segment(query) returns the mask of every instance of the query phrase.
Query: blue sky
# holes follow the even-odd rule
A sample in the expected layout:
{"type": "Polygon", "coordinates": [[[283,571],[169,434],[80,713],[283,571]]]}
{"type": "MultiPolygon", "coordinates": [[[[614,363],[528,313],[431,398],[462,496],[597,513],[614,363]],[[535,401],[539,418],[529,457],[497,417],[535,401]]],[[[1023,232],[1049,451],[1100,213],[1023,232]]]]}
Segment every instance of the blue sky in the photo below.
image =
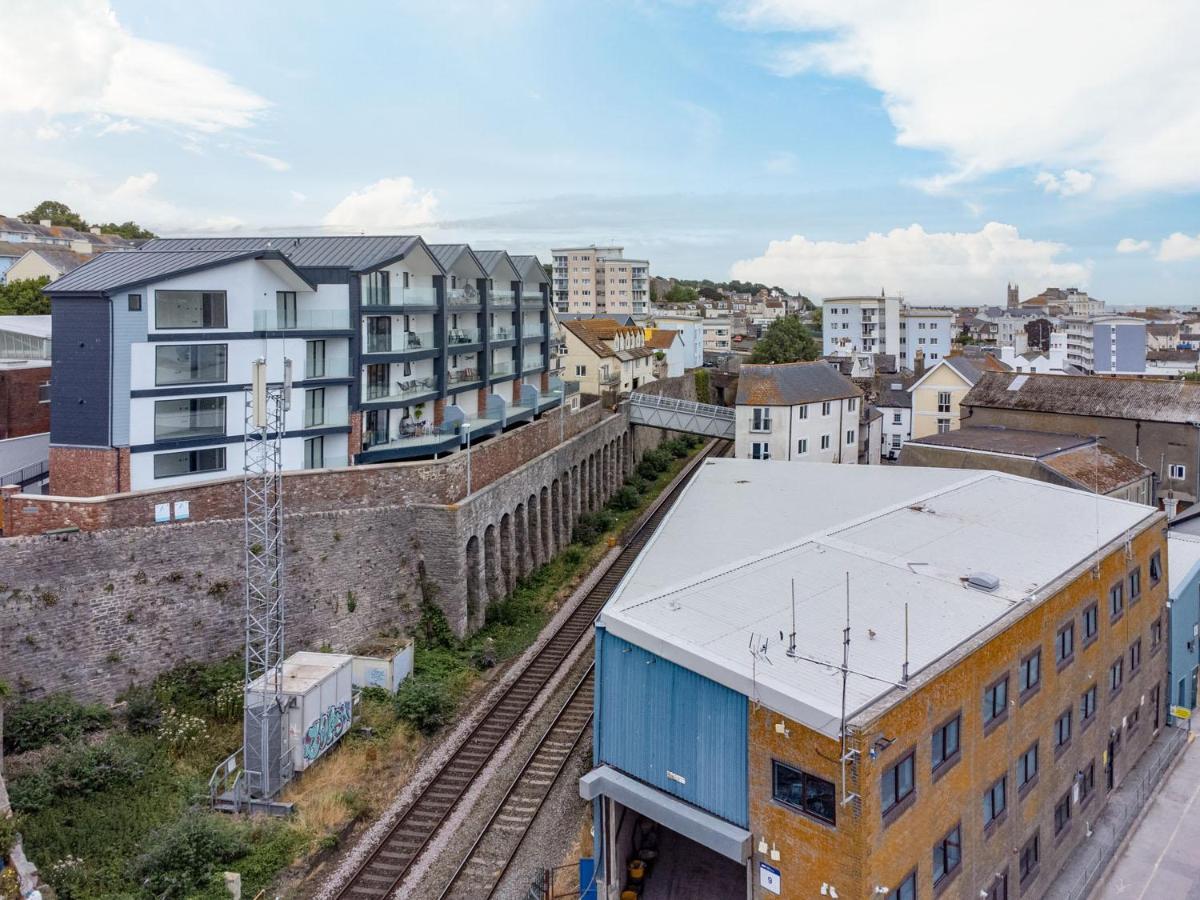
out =
{"type": "Polygon", "coordinates": [[[742,2],[441,2],[245,4],[111,0],[14,0],[0,48],[16,75],[0,85],[0,122],[9,138],[9,163],[0,175],[0,208],[14,214],[49,196],[66,201],[91,218],[134,218],[163,233],[278,231],[403,232],[545,254],[554,243],[616,241],[666,275],[766,280],[818,297],[847,292],[901,291],[915,302],[1001,302],[1010,277],[1030,296],[1049,284],[1080,285],[1116,303],[1196,303],[1200,266],[1200,115],[1190,88],[1200,71],[1188,48],[1200,35],[1197,13],[1153,3],[1132,23],[1115,0],[1101,0],[1081,22],[1075,5],[1057,0],[1006,3],[1002,12],[963,11],[933,1],[746,0],[742,2]]]}

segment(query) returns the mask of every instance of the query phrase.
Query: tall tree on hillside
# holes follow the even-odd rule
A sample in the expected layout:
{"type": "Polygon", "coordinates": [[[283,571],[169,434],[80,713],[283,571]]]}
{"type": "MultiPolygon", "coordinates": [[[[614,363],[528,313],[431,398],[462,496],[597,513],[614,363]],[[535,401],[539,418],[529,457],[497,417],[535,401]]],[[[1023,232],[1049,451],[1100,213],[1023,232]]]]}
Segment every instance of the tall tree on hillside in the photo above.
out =
{"type": "Polygon", "coordinates": [[[0,285],[0,315],[46,315],[50,313],[50,299],[40,290],[51,281],[46,275],[36,279],[23,279],[0,285]]]}
{"type": "Polygon", "coordinates": [[[756,344],[750,356],[750,362],[775,364],[815,360],[820,354],[820,348],[806,328],[794,316],[787,316],[774,321],[756,344]]]}
{"type": "Polygon", "coordinates": [[[676,282],[667,292],[663,298],[664,302],[671,303],[694,303],[697,299],[698,295],[695,289],[676,282]]]}
{"type": "Polygon", "coordinates": [[[87,222],[66,204],[56,200],[44,200],[31,210],[18,216],[23,221],[34,225],[44,220],[49,220],[52,225],[70,227],[82,231],[88,228],[87,222]]]}
{"type": "Polygon", "coordinates": [[[103,233],[118,235],[130,240],[147,239],[156,237],[155,233],[138,225],[131,220],[120,224],[110,222],[98,225],[103,233]]]}

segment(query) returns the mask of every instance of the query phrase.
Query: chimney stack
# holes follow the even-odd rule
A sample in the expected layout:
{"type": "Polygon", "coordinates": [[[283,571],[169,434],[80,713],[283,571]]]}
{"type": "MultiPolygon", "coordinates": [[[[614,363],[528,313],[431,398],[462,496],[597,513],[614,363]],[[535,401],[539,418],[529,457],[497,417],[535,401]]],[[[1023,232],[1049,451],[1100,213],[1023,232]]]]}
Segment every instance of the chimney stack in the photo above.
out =
{"type": "Polygon", "coordinates": [[[925,356],[924,351],[918,349],[915,354],[914,359],[914,373],[917,378],[920,378],[925,372],[925,356]]]}

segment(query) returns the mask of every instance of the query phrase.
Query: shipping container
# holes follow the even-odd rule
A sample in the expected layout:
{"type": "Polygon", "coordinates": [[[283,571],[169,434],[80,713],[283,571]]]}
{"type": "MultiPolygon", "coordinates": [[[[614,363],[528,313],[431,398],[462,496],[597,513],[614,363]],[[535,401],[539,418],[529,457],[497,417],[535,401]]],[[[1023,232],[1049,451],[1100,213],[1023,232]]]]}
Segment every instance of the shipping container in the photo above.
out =
{"type": "Polygon", "coordinates": [[[354,688],[370,687],[380,687],[395,692],[405,678],[413,672],[414,646],[411,640],[390,658],[382,658],[362,656],[354,656],[352,666],[354,688]]]}

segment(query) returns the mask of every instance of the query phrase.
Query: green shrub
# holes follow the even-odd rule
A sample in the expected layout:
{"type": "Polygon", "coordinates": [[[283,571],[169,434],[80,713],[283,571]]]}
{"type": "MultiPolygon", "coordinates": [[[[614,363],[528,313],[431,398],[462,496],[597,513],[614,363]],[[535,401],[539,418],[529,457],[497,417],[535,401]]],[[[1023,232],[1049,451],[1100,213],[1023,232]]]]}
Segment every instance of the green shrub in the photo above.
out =
{"type": "Polygon", "coordinates": [[[7,851],[12,847],[15,840],[18,829],[15,817],[0,817],[0,857],[7,857],[7,851]]]}
{"type": "Polygon", "coordinates": [[[132,863],[132,875],[146,892],[155,897],[185,897],[207,882],[217,871],[218,867],[247,854],[250,848],[238,826],[211,813],[187,815],[152,835],[146,851],[132,863]]]}
{"type": "Polygon", "coordinates": [[[671,456],[662,450],[656,449],[647,452],[638,463],[636,471],[639,476],[649,481],[655,480],[657,476],[668,469],[671,463],[671,456]]]}
{"type": "Polygon", "coordinates": [[[60,798],[75,797],[97,793],[114,787],[132,784],[144,775],[148,766],[147,752],[143,746],[121,735],[114,735],[100,744],[75,746],[52,757],[38,772],[13,779],[9,786],[11,806],[21,812],[32,813],[48,807],[60,798]]]}
{"type": "Polygon", "coordinates": [[[217,712],[221,692],[231,683],[242,684],[244,677],[244,660],[239,656],[216,663],[187,662],[158,677],[153,686],[162,706],[197,715],[211,715],[217,712]]]}
{"type": "Polygon", "coordinates": [[[606,511],[602,510],[581,515],[576,524],[573,533],[573,541],[584,546],[589,546],[595,544],[605,532],[615,524],[612,515],[606,511]]]}
{"type": "Polygon", "coordinates": [[[639,504],[641,499],[639,493],[633,488],[629,486],[623,486],[615,492],[609,501],[609,506],[616,511],[627,511],[635,509],[639,504]]]}
{"type": "Polygon", "coordinates": [[[427,599],[423,599],[420,605],[420,617],[416,627],[416,633],[422,647],[429,648],[457,649],[461,643],[449,625],[444,613],[439,606],[427,599]]]}
{"type": "Polygon", "coordinates": [[[635,473],[627,478],[624,483],[635,490],[640,494],[644,494],[648,490],[649,482],[635,473]]]}
{"type": "Polygon", "coordinates": [[[157,729],[161,716],[161,706],[154,691],[146,687],[132,687],[123,696],[125,707],[123,716],[126,730],[132,734],[144,734],[151,733],[157,729]]]}
{"type": "Polygon", "coordinates": [[[561,561],[569,568],[573,568],[581,563],[585,556],[585,552],[582,547],[575,544],[570,544],[562,553],[560,557],[561,561]]]}
{"type": "Polygon", "coordinates": [[[383,703],[390,702],[392,698],[391,692],[384,687],[371,685],[363,688],[360,693],[361,702],[368,703],[383,703]]]}
{"type": "Polygon", "coordinates": [[[701,368],[694,371],[694,379],[696,391],[696,397],[698,402],[706,404],[712,404],[711,394],[710,377],[707,370],[701,368]]]}
{"type": "Polygon", "coordinates": [[[83,705],[66,694],[54,694],[43,699],[18,702],[5,711],[4,748],[7,753],[21,753],[55,743],[77,739],[84,734],[103,729],[111,723],[111,714],[102,704],[83,705]]]}
{"type": "Polygon", "coordinates": [[[402,683],[396,695],[396,711],[399,718],[426,734],[432,734],[452,719],[457,703],[457,697],[445,681],[425,676],[412,675],[402,683]]]}

